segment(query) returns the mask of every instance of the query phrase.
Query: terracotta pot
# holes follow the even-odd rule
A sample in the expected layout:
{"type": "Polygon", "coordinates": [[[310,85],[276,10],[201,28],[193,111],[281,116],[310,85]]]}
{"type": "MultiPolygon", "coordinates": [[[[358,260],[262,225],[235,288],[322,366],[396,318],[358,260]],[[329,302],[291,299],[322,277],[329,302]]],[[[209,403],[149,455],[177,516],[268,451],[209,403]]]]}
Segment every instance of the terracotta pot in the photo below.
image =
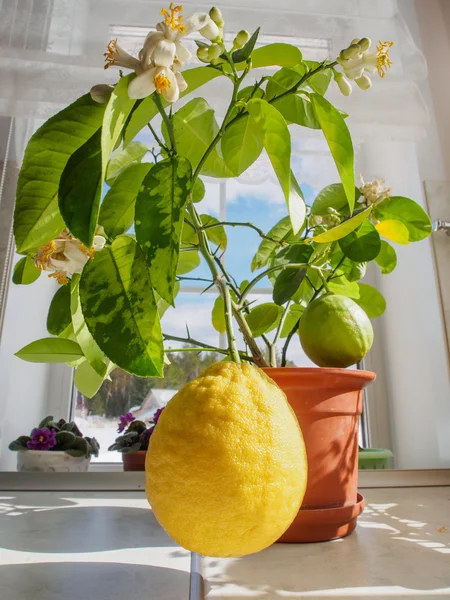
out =
{"type": "Polygon", "coordinates": [[[264,371],[282,388],[298,419],[304,438],[308,461],[308,485],[302,506],[293,523],[278,541],[285,542],[313,542],[324,541],[346,536],[355,529],[357,517],[364,510],[364,498],[357,493],[358,459],[358,420],[362,410],[362,390],[375,379],[375,374],[369,371],[323,368],[268,368],[264,371]]]}
{"type": "Polygon", "coordinates": [[[138,451],[133,453],[125,453],[122,455],[123,461],[123,465],[124,471],[145,471],[145,462],[147,451],[138,451]]]}

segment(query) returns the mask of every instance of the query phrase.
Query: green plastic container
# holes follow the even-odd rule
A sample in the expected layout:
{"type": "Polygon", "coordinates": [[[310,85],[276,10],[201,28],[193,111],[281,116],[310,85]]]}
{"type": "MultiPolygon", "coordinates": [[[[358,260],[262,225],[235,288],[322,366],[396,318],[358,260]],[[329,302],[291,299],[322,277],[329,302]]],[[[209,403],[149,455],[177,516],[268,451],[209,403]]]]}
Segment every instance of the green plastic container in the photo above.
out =
{"type": "Polygon", "coordinates": [[[360,448],[358,458],[358,466],[360,470],[365,469],[388,469],[388,461],[393,457],[393,453],[389,450],[385,449],[371,448],[361,449],[360,448]]]}

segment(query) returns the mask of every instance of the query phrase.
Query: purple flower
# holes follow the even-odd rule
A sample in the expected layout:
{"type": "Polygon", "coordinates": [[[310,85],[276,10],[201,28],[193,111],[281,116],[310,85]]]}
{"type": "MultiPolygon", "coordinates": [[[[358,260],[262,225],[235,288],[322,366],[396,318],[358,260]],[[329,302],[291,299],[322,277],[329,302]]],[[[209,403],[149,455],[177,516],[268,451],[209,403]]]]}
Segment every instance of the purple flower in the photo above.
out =
{"type": "Polygon", "coordinates": [[[131,412],[129,412],[125,415],[121,415],[119,418],[120,421],[118,427],[117,432],[121,433],[125,430],[128,425],[135,420],[135,418],[131,412]]]}
{"type": "Polygon", "coordinates": [[[47,428],[38,429],[40,428],[34,428],[31,433],[31,440],[27,442],[27,447],[31,450],[49,450],[56,445],[56,430],[52,430],[47,428]]]}
{"type": "Polygon", "coordinates": [[[149,442],[155,426],[153,425],[144,431],[140,436],[141,448],[142,450],[146,450],[148,447],[149,442]]]}
{"type": "Polygon", "coordinates": [[[155,425],[157,424],[160,417],[165,407],[164,407],[156,410],[153,416],[153,422],[155,425]]]}

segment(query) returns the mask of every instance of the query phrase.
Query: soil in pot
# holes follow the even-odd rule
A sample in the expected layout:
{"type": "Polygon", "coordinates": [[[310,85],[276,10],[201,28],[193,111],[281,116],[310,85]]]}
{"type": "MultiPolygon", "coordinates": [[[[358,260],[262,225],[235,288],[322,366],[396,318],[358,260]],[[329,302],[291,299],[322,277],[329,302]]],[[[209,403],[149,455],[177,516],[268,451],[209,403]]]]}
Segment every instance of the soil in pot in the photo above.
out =
{"type": "Polygon", "coordinates": [[[357,518],[364,508],[364,499],[357,491],[358,457],[358,422],[362,409],[362,390],[375,379],[375,373],[359,370],[316,368],[268,368],[264,371],[282,388],[298,419],[304,438],[308,460],[308,485],[301,509],[290,527],[279,540],[283,542],[313,542],[329,540],[346,536],[354,530],[357,518]]]}
{"type": "Polygon", "coordinates": [[[147,451],[138,451],[131,453],[125,453],[122,455],[124,471],[145,471],[145,462],[147,451]]]}

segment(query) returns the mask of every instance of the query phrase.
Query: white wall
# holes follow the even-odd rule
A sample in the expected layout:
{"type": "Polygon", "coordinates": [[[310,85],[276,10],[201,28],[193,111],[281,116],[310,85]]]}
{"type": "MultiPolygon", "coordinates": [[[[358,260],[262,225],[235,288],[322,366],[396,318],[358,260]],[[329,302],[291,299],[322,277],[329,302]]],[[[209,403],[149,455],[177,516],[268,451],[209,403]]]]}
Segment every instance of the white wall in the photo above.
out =
{"type": "Polygon", "coordinates": [[[11,283],[8,293],[7,304],[0,348],[0,470],[15,470],[16,455],[8,450],[8,444],[19,435],[28,434],[46,414],[49,404],[49,378],[51,366],[44,364],[34,364],[25,362],[14,356],[14,353],[30,342],[49,335],[46,329],[46,317],[50,301],[58,285],[43,274],[37,281],[29,286],[18,286],[11,283]]]}

